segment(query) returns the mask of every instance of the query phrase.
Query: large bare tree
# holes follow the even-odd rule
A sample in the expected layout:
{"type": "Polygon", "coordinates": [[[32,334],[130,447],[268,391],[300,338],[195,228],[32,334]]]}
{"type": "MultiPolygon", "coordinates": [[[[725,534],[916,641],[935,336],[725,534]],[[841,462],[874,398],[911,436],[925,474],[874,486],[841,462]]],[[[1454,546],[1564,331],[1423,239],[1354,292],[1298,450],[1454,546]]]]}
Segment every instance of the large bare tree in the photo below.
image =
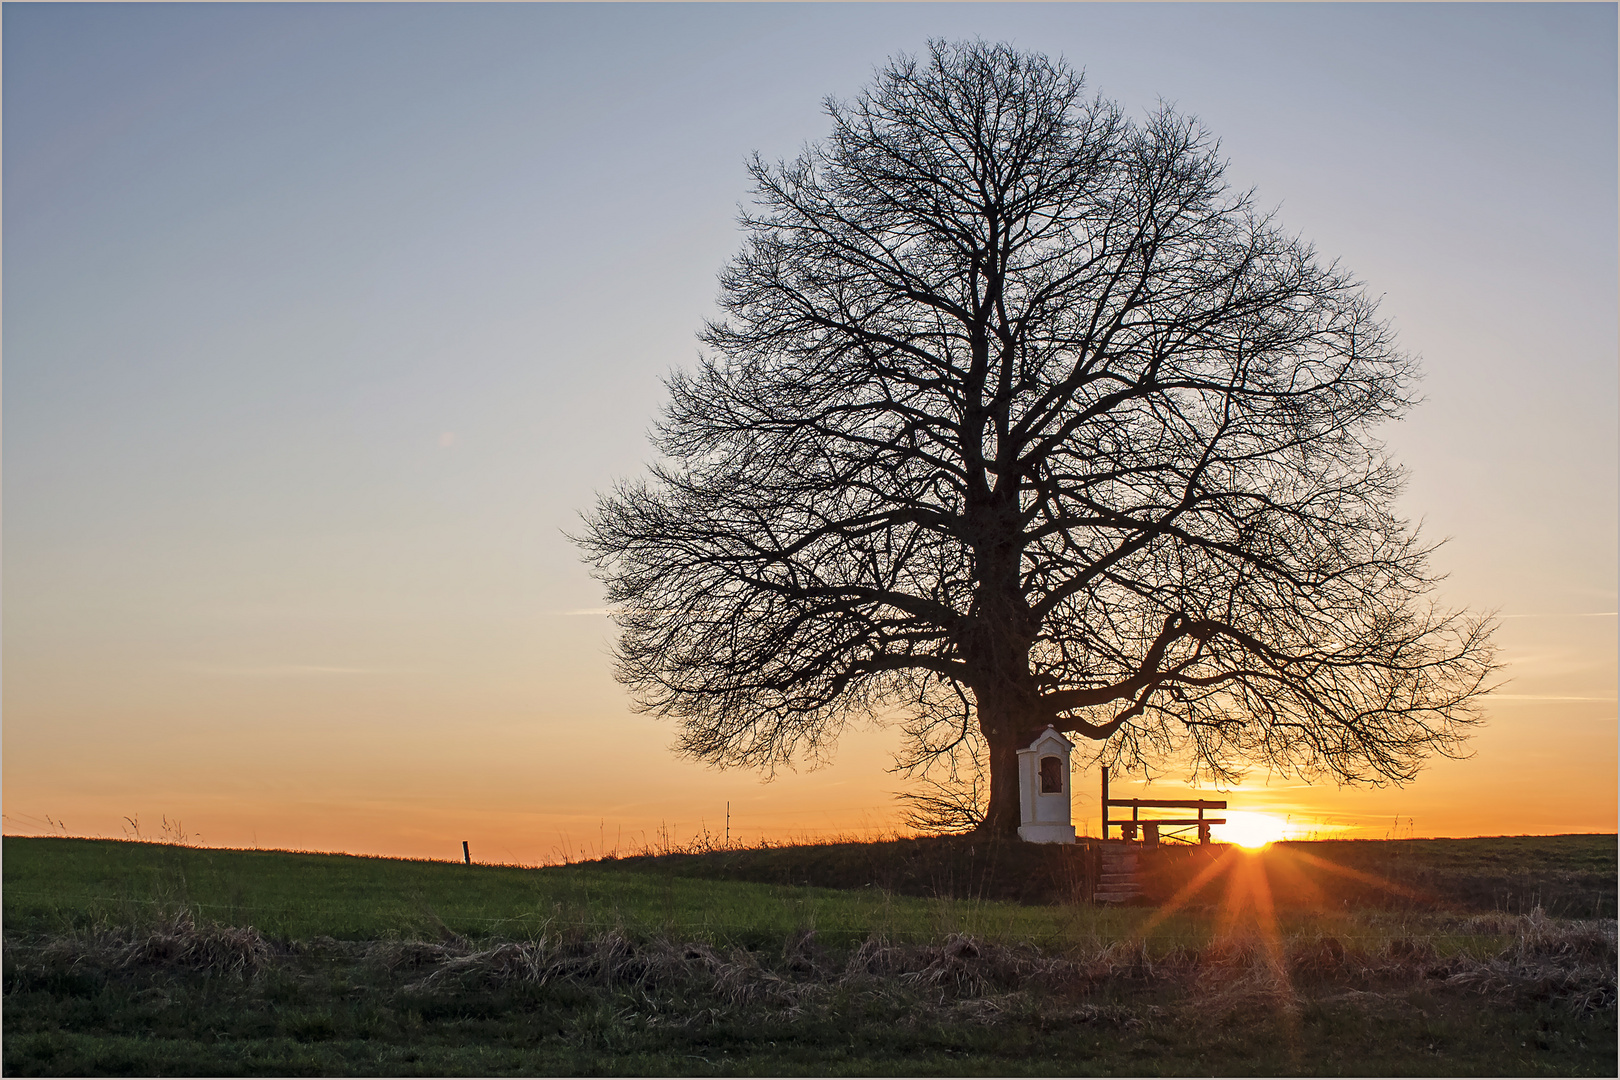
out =
{"type": "Polygon", "coordinates": [[[851,715],[903,718],[915,767],[977,741],[990,774],[985,828],[1007,834],[1018,827],[1016,750],[1044,725],[1106,744],[1109,757],[1137,763],[1179,753],[1220,779],[1254,763],[1350,782],[1410,779],[1427,753],[1458,751],[1494,662],[1485,622],[1432,606],[1428,550],[1392,509],[1403,479],[1374,434],[1410,406],[1416,370],[1357,282],[1228,188],[1214,142],[1195,122],[1166,109],[1137,124],[1108,101],[1083,96],[1082,77],[1060,61],[980,42],[932,45],[926,59],[895,59],[854,102],[828,102],[832,136],[791,163],[752,162],[756,204],[741,218],[748,242],[721,277],[724,318],[705,327],[700,369],[673,377],[656,441],[664,463],[601,499],[582,537],[619,622],[618,672],[643,709],[678,720],[681,750],[711,762],[769,767],[827,748],[851,715]]]}

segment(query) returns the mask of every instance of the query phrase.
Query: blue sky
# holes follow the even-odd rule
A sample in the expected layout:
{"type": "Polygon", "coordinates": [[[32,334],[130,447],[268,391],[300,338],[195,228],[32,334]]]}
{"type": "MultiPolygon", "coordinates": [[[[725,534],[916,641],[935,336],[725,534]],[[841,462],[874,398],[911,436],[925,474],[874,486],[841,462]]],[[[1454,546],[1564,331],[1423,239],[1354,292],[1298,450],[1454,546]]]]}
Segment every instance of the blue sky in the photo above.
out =
{"type": "Polygon", "coordinates": [[[1535,760],[1549,742],[1599,764],[1595,805],[1614,805],[1616,558],[1617,15],[1614,5],[6,5],[4,11],[4,736],[7,827],[72,806],[85,828],[109,831],[136,809],[214,823],[221,843],[278,820],[310,843],[417,854],[438,843],[435,825],[399,815],[505,814],[531,833],[688,819],[735,791],[777,826],[884,822],[893,813],[883,733],[851,733],[835,767],[769,786],[669,759],[667,729],[630,714],[607,665],[609,639],[598,590],[563,534],[600,489],[642,467],[666,372],[693,360],[720,266],[736,250],[747,154],[786,157],[827,130],[821,99],[852,96],[887,57],[940,37],[982,36],[1065,57],[1135,116],[1164,100],[1200,117],[1221,140],[1233,183],[1363,278],[1427,371],[1426,402],[1387,437],[1413,475],[1404,507],[1440,538],[1448,603],[1501,610],[1512,686],[1470,772],[1431,788],[1437,807],[1492,769],[1535,760]],[[580,760],[621,739],[641,755],[646,797],[606,798],[580,760]]]}

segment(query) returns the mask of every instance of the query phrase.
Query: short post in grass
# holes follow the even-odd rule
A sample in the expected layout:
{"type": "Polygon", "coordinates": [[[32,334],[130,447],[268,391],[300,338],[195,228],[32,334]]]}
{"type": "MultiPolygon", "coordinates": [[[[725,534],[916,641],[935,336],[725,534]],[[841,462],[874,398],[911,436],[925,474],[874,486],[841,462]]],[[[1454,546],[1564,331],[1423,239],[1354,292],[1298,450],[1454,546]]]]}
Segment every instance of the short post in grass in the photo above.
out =
{"type": "Polygon", "coordinates": [[[465,840],[462,843],[463,848],[464,862],[467,865],[471,865],[469,842],[465,840]]]}

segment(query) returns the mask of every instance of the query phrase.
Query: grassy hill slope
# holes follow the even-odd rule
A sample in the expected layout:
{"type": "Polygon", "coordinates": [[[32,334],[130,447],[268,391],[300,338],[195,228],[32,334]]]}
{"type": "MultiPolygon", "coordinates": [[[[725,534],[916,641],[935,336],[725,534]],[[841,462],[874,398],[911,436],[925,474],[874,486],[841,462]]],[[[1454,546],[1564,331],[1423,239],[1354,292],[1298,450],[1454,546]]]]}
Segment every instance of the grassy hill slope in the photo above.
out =
{"type": "Polygon", "coordinates": [[[1480,882],[1562,881],[1558,895],[1612,908],[1615,838],[1611,837],[1412,842],[1381,846],[1171,854],[1162,864],[1181,876],[1224,859],[1205,900],[1164,919],[1154,908],[1021,903],[975,896],[1037,896],[1076,853],[1000,850],[954,841],[720,852],[529,869],[280,852],[226,851],[94,840],[4,839],[4,1072],[8,1075],[506,1075],[510,1074],[903,1075],[1613,1075],[1615,1071],[1615,921],[1476,909],[1480,882]],[[1349,884],[1314,901],[1290,878],[1325,852],[1338,861],[1317,882],[1349,884]],[[1393,875],[1469,884],[1454,909],[1436,892],[1389,892],[1393,875]],[[1348,886],[1372,888],[1373,907],[1349,903],[1348,886]]]}
{"type": "MultiPolygon", "coordinates": [[[[1366,876],[1338,875],[1330,880],[1334,902],[1358,907],[1423,906],[1433,909],[1527,913],[1540,906],[1546,913],[1582,917],[1616,916],[1617,838],[1613,835],[1406,840],[1294,841],[1271,846],[1258,856],[1268,864],[1281,864],[1296,854],[1333,863],[1366,876]],[[1384,879],[1401,889],[1383,888],[1366,877],[1384,879]]],[[[1084,847],[990,842],[971,837],[937,837],[862,844],[857,843],[666,854],[584,864],[697,878],[844,889],[880,888],[904,895],[976,898],[1034,904],[1067,903],[1084,894],[1086,869],[1084,847]]],[[[1203,849],[1165,845],[1157,854],[1151,891],[1165,899],[1223,848],[1203,849]]],[[[1319,899],[1310,889],[1289,891],[1290,875],[1272,874],[1276,902],[1286,906],[1309,906],[1319,899]]],[[[1206,894],[1203,903],[1218,902],[1218,895],[1206,894]]]]}

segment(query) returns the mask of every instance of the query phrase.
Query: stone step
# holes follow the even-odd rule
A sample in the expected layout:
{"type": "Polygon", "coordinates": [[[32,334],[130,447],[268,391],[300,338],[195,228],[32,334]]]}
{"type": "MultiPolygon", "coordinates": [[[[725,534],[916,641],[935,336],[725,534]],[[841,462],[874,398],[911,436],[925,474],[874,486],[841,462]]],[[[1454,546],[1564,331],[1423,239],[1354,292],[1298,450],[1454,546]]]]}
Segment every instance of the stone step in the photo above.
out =
{"type": "Polygon", "coordinates": [[[1138,852],[1128,847],[1105,846],[1100,854],[1099,875],[1093,894],[1094,902],[1114,904],[1125,903],[1138,899],[1142,895],[1137,880],[1138,852]]]}

